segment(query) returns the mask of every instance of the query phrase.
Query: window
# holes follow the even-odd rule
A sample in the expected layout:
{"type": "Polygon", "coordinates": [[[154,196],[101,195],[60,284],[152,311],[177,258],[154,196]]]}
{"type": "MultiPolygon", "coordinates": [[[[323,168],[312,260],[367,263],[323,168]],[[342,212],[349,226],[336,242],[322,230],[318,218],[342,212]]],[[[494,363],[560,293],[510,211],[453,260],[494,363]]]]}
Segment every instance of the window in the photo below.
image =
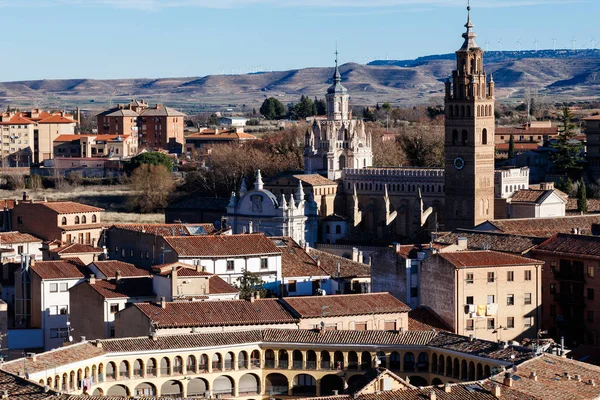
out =
{"type": "Polygon", "coordinates": [[[532,327],[533,323],[533,317],[524,317],[524,326],[525,328],[529,328],[532,327]]]}
{"type": "Polygon", "coordinates": [[[292,280],[288,281],[288,292],[295,292],[297,291],[297,287],[296,282],[297,281],[292,280]]]}
{"type": "Polygon", "coordinates": [[[114,314],[118,312],[119,310],[119,304],[117,303],[113,303],[111,304],[110,305],[110,310],[111,314],[114,314]]]}
{"type": "Polygon", "coordinates": [[[72,243],[72,236],[71,234],[67,234],[66,237],[66,242],[68,243],[72,243]]]}
{"type": "Polygon", "coordinates": [[[267,258],[263,258],[262,260],[261,258],[261,269],[268,269],[268,260],[267,258]]]}
{"type": "Polygon", "coordinates": [[[588,277],[594,277],[594,266],[588,266],[587,269],[587,273],[588,277]]]}
{"type": "Polygon", "coordinates": [[[355,330],[358,331],[366,331],[367,329],[367,322],[356,322],[355,325],[355,330]]]}
{"type": "Polygon", "coordinates": [[[506,328],[514,328],[514,317],[507,317],[507,321],[506,328]]]}
{"type": "Polygon", "coordinates": [[[494,272],[488,272],[487,277],[488,284],[489,283],[493,283],[495,280],[494,272]]]}
{"type": "Polygon", "coordinates": [[[526,270],[524,276],[524,280],[527,281],[531,281],[531,276],[532,278],[531,271],[532,270],[526,270]]]}
{"type": "Polygon", "coordinates": [[[487,329],[495,329],[495,319],[493,318],[488,318],[487,321],[487,329]]]}
{"type": "Polygon", "coordinates": [[[594,311],[592,310],[587,310],[587,321],[590,322],[594,322],[594,311]]]}
{"type": "Polygon", "coordinates": [[[514,271],[508,271],[507,274],[507,281],[511,282],[514,281],[514,271]]]}
{"type": "Polygon", "coordinates": [[[473,331],[474,329],[474,320],[472,319],[468,319],[466,322],[466,330],[469,331],[473,331]]]}
{"type": "Polygon", "coordinates": [[[226,267],[227,271],[233,271],[234,269],[234,260],[227,260],[226,263],[226,267]]]}
{"type": "Polygon", "coordinates": [[[384,330],[389,331],[395,331],[396,329],[396,321],[385,321],[384,324],[384,330]]]}
{"type": "Polygon", "coordinates": [[[17,223],[19,224],[23,224],[23,221],[22,216],[18,216],[17,219],[17,223]]]}
{"type": "Polygon", "coordinates": [[[58,315],[58,306],[50,306],[49,309],[49,315],[58,315]]]}
{"type": "Polygon", "coordinates": [[[59,314],[62,315],[67,315],[68,313],[68,305],[61,305],[59,308],[59,314]]]}
{"type": "Polygon", "coordinates": [[[411,297],[416,298],[414,297],[418,297],[418,287],[411,287],[410,291],[411,295],[411,297]]]}
{"type": "Polygon", "coordinates": [[[469,284],[473,284],[474,282],[474,274],[472,273],[467,273],[466,276],[466,283],[469,284]]]}
{"type": "Polygon", "coordinates": [[[87,223],[87,219],[85,215],[83,216],[82,217],[81,222],[82,224],[86,224],[87,223]]]}
{"type": "Polygon", "coordinates": [[[587,291],[587,296],[588,300],[593,300],[594,298],[594,289],[592,288],[588,288],[587,291]]]}
{"type": "Polygon", "coordinates": [[[507,297],[507,305],[510,306],[514,305],[514,294],[508,294],[507,297]]]}
{"type": "Polygon", "coordinates": [[[145,254],[145,258],[148,259],[149,259],[149,251],[146,251],[145,254]]]}
{"type": "Polygon", "coordinates": [[[62,225],[67,225],[67,219],[66,217],[62,217],[61,222],[62,225]]]}
{"type": "Polygon", "coordinates": [[[466,299],[466,304],[474,304],[474,297],[472,296],[467,296],[466,299]]]}
{"type": "Polygon", "coordinates": [[[115,337],[115,328],[116,327],[112,326],[110,328],[110,337],[113,338],[115,337]]]}
{"type": "Polygon", "coordinates": [[[96,223],[97,222],[97,218],[95,214],[93,216],[92,214],[91,221],[92,223],[96,223]]]}
{"type": "Polygon", "coordinates": [[[58,292],[58,283],[51,283],[50,286],[50,293],[54,293],[58,292]]]}
{"type": "Polygon", "coordinates": [[[80,219],[79,216],[75,216],[74,224],[75,222],[75,224],[79,224],[80,223],[80,219]]]}
{"type": "Polygon", "coordinates": [[[493,295],[488,295],[487,298],[487,304],[491,304],[495,303],[495,296],[493,295]]]}
{"type": "Polygon", "coordinates": [[[19,247],[18,245],[17,252],[18,254],[22,254],[24,252],[24,248],[21,244],[19,247]]]}
{"type": "Polygon", "coordinates": [[[526,305],[530,305],[532,301],[531,294],[532,293],[525,293],[524,296],[524,304],[526,305]]]}

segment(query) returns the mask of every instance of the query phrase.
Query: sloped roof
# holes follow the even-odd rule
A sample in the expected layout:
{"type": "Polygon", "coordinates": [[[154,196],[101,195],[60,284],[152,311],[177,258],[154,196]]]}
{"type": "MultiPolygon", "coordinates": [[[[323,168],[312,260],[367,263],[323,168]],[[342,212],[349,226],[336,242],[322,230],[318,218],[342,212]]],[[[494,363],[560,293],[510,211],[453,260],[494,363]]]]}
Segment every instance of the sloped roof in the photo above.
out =
{"type": "Polygon", "coordinates": [[[154,303],[140,303],[133,305],[143,313],[159,328],[195,327],[218,326],[235,326],[283,323],[293,323],[297,321],[277,299],[260,299],[253,302],[242,300],[216,301],[184,302],[169,302],[164,309],[154,303]]]}
{"type": "Polygon", "coordinates": [[[548,239],[538,246],[533,251],[534,254],[543,254],[563,256],[591,259],[600,259],[600,237],[596,236],[579,235],[565,234],[559,233],[548,239]]]}
{"type": "Polygon", "coordinates": [[[83,279],[86,277],[87,269],[79,259],[65,259],[67,260],[44,261],[36,261],[31,264],[30,269],[43,279],[45,280],[62,279],[83,279]]]}
{"type": "Polygon", "coordinates": [[[299,175],[294,175],[293,177],[307,184],[312,186],[329,185],[337,185],[337,183],[333,181],[318,174],[303,174],[299,175]]]}
{"type": "Polygon", "coordinates": [[[154,107],[150,107],[143,110],[140,113],[141,116],[165,116],[182,117],[187,115],[172,108],[161,105],[157,105],[154,107]]]}
{"type": "Polygon", "coordinates": [[[445,322],[437,313],[430,308],[425,306],[420,306],[409,311],[408,329],[411,331],[420,331],[433,330],[433,329],[441,331],[453,332],[452,327],[445,322]]]}
{"type": "Polygon", "coordinates": [[[6,392],[7,396],[7,399],[24,400],[56,399],[56,392],[50,390],[46,391],[43,385],[32,382],[5,371],[0,371],[0,392],[6,392]]]}
{"type": "Polygon", "coordinates": [[[62,246],[55,249],[50,250],[50,252],[60,254],[81,254],[88,253],[99,254],[104,251],[100,248],[99,248],[88,245],[77,243],[67,244],[62,246]]]}
{"type": "Polygon", "coordinates": [[[43,206],[48,208],[60,214],[86,213],[87,212],[99,212],[104,211],[104,209],[80,203],[69,201],[57,201],[47,202],[42,202],[31,203],[31,204],[43,206]]]}
{"type": "Polygon", "coordinates": [[[491,251],[459,251],[455,252],[442,252],[437,254],[457,268],[473,268],[482,267],[505,266],[523,266],[544,264],[542,263],[544,262],[519,256],[513,254],[491,251]]]}
{"type": "Polygon", "coordinates": [[[282,300],[301,318],[315,318],[322,317],[324,312],[327,317],[390,313],[404,313],[411,310],[408,306],[388,293],[367,293],[365,294],[358,294],[315,296],[287,297],[282,300]]]}
{"type": "Polygon", "coordinates": [[[557,233],[572,233],[574,229],[578,229],[580,232],[591,233],[593,225],[600,224],[600,214],[594,214],[590,215],[559,217],[538,218],[508,219],[487,221],[474,228],[480,231],[484,230],[488,222],[493,229],[506,233],[549,238],[557,233]]]}
{"type": "Polygon", "coordinates": [[[482,250],[486,249],[503,252],[517,254],[524,254],[542,242],[544,238],[540,238],[493,232],[461,231],[446,234],[434,240],[435,244],[450,245],[456,244],[458,238],[467,238],[467,245],[469,250],[482,250]]]}
{"type": "Polygon", "coordinates": [[[323,269],[317,265],[317,261],[312,257],[299,245],[291,238],[287,237],[271,237],[271,239],[280,250],[282,253],[282,276],[285,278],[311,276],[309,277],[329,276],[329,274],[323,269]]]}
{"type": "Polygon", "coordinates": [[[510,198],[510,203],[530,203],[541,204],[553,194],[556,194],[566,205],[568,196],[561,192],[557,190],[542,190],[526,189],[522,189],[514,193],[510,198]]]}
{"type": "Polygon", "coordinates": [[[42,242],[42,239],[36,237],[32,235],[27,233],[23,233],[15,231],[10,232],[0,232],[0,245],[3,244],[29,243],[42,242]]]}
{"type": "Polygon", "coordinates": [[[169,244],[180,257],[229,257],[247,255],[258,255],[281,254],[281,249],[274,245],[273,242],[262,233],[255,234],[247,234],[212,236],[178,236],[164,237],[165,241],[169,244]]]}
{"type": "Polygon", "coordinates": [[[240,290],[234,287],[225,281],[217,275],[213,275],[209,280],[209,293],[207,293],[211,295],[218,294],[231,294],[238,293],[240,290]]]}
{"type": "Polygon", "coordinates": [[[152,279],[148,278],[132,278],[128,279],[121,279],[120,281],[112,280],[96,280],[94,284],[87,282],[79,283],[83,285],[88,285],[106,299],[115,298],[127,298],[154,297],[155,295],[153,291],[152,279]]]}
{"type": "Polygon", "coordinates": [[[116,276],[116,272],[118,271],[121,277],[124,278],[150,277],[151,275],[150,271],[140,268],[132,264],[121,261],[113,260],[109,260],[105,261],[96,261],[91,264],[96,266],[99,271],[107,277],[107,279],[114,279],[116,276]]]}
{"type": "Polygon", "coordinates": [[[344,278],[359,277],[370,277],[371,273],[371,268],[369,265],[358,262],[323,251],[311,248],[309,248],[309,254],[314,258],[320,262],[320,266],[329,276],[336,277],[338,276],[338,263],[340,267],[340,277],[344,278]]]}
{"type": "Polygon", "coordinates": [[[188,235],[211,234],[217,231],[212,223],[184,224],[179,223],[167,224],[161,224],[157,223],[153,224],[137,224],[133,223],[131,224],[114,224],[113,226],[119,229],[141,232],[162,236],[181,236],[188,235]]]}

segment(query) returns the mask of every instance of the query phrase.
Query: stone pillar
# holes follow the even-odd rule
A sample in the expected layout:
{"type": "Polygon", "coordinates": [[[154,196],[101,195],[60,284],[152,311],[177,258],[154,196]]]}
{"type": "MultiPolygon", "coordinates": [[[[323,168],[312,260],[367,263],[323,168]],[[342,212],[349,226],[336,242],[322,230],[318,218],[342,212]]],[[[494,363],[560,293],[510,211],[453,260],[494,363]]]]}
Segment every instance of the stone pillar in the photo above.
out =
{"type": "Polygon", "coordinates": [[[274,355],[274,368],[277,369],[279,368],[279,350],[275,350],[273,351],[274,355]]]}
{"type": "Polygon", "coordinates": [[[292,351],[286,350],[287,351],[288,359],[288,370],[294,369],[293,368],[293,349],[292,351]]]}
{"type": "Polygon", "coordinates": [[[320,395],[321,389],[320,391],[321,379],[315,380],[316,382],[316,397],[319,397],[320,395]]]}
{"type": "Polygon", "coordinates": [[[314,353],[316,354],[316,370],[320,370],[321,368],[321,352],[319,351],[314,353]]]}
{"type": "Polygon", "coordinates": [[[373,353],[371,353],[371,368],[375,368],[377,365],[376,361],[377,359],[377,352],[373,353]]]}
{"type": "MultiPolygon", "coordinates": [[[[236,355],[234,351],[233,356],[233,360],[232,358],[233,366],[233,370],[238,370],[238,361],[239,353],[237,354],[236,355]]],[[[237,395],[236,396],[237,398],[237,395]]]]}
{"type": "Polygon", "coordinates": [[[293,380],[288,380],[288,396],[292,396],[293,394],[293,380]]]}

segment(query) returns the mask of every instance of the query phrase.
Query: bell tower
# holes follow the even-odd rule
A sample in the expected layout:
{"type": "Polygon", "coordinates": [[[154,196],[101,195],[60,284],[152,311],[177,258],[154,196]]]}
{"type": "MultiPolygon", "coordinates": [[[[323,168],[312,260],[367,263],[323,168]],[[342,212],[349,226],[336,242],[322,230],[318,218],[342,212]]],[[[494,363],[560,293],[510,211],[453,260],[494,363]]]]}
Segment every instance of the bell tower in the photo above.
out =
{"type": "Polygon", "coordinates": [[[338,52],[336,49],[335,70],[333,80],[333,85],[329,87],[326,95],[328,120],[333,121],[343,121],[351,119],[349,108],[349,95],[347,90],[341,83],[341,75],[338,66],[338,52]]]}
{"type": "Polygon", "coordinates": [[[494,157],[495,153],[494,138],[495,127],[494,106],[494,83],[492,77],[488,82],[486,73],[483,67],[483,51],[475,42],[476,35],[473,31],[469,6],[466,27],[467,31],[462,35],[464,42],[462,46],[456,53],[457,64],[451,78],[446,81],[445,92],[445,230],[452,230],[458,228],[471,228],[481,223],[494,218],[494,157]]]}

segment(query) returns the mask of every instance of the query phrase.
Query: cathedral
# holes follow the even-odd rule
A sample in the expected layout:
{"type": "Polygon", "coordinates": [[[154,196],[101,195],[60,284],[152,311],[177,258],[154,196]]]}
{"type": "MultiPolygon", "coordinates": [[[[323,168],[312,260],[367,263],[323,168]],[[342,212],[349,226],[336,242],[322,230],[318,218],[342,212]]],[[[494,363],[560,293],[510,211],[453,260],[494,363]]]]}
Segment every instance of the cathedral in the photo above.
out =
{"type": "Polygon", "coordinates": [[[272,191],[264,189],[262,179],[258,176],[256,190],[249,192],[243,187],[239,194],[232,195],[227,218],[236,232],[246,231],[253,227],[271,234],[293,236],[300,243],[313,244],[316,240],[317,225],[317,221],[331,215],[344,215],[350,237],[354,240],[416,241],[439,229],[471,228],[484,221],[494,219],[494,81],[488,78],[483,66],[483,51],[476,43],[469,8],[463,45],[456,52],[456,68],[445,84],[445,168],[373,167],[372,138],[362,120],[352,118],[348,90],[343,86],[336,56],[333,84],[326,90],[327,118],[315,120],[305,136],[304,160],[305,176],[322,175],[334,188],[334,207],[327,207],[326,216],[312,197],[306,201],[301,182],[295,195],[288,200],[283,194],[284,190],[275,184],[268,186],[272,191]],[[272,192],[282,193],[279,199],[272,192]]]}

